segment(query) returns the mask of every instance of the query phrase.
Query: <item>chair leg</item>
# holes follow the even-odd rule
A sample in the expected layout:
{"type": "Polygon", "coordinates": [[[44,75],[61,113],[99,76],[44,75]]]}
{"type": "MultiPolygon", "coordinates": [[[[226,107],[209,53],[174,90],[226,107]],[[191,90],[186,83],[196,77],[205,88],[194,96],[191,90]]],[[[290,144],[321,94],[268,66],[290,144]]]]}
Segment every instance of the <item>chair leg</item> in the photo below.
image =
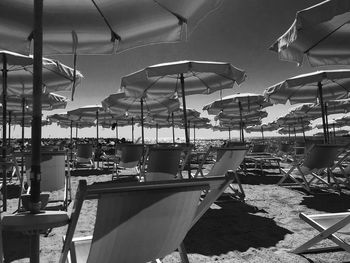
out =
{"type": "Polygon", "coordinates": [[[189,263],[189,260],[187,254],[186,249],[183,242],[182,241],[178,249],[180,255],[181,261],[183,263],[189,263]]]}

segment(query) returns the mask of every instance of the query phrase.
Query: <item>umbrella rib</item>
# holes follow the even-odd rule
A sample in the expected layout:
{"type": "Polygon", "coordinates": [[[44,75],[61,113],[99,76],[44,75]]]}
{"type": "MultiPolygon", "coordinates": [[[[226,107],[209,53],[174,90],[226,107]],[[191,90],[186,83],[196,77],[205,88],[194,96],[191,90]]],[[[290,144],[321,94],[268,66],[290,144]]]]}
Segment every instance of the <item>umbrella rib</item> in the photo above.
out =
{"type": "Polygon", "coordinates": [[[99,13],[101,15],[107,26],[111,32],[111,42],[115,42],[115,40],[121,41],[121,36],[116,33],[115,33],[106,17],[104,15],[101,10],[98,6],[94,0],[91,0],[94,5],[99,13]]]}
{"type": "Polygon", "coordinates": [[[179,21],[180,23],[178,24],[182,25],[182,23],[188,24],[187,23],[187,19],[184,17],[172,11],[168,8],[159,3],[158,1],[154,0],[153,0],[155,3],[163,9],[175,16],[179,21]]]}
{"type": "Polygon", "coordinates": [[[346,91],[349,92],[350,90],[348,89],[343,85],[334,80],[331,80],[332,82],[336,84],[342,88],[346,91]]]}

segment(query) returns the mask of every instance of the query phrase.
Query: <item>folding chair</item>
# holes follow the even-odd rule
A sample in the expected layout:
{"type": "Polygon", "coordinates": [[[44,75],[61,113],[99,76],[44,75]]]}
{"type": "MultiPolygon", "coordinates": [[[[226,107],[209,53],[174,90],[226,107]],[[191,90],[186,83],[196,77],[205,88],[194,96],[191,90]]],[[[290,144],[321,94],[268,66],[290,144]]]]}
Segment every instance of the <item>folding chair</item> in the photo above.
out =
{"type": "Polygon", "coordinates": [[[333,213],[321,214],[307,215],[303,213],[300,214],[300,218],[320,232],[320,233],[311,239],[294,250],[293,252],[299,254],[306,253],[310,253],[327,252],[337,250],[344,250],[350,253],[350,244],[340,237],[339,238],[339,234],[346,235],[350,235],[350,212],[346,212],[342,213],[333,213]],[[337,246],[332,246],[316,248],[310,248],[312,247],[321,241],[327,239],[329,239],[334,242],[337,246]]]}
{"type": "Polygon", "coordinates": [[[193,178],[197,178],[199,174],[203,177],[208,177],[208,178],[216,176],[223,176],[229,171],[233,171],[234,173],[235,182],[238,184],[239,191],[234,188],[232,183],[229,186],[234,193],[234,196],[239,198],[240,200],[244,200],[245,194],[238,175],[236,171],[239,167],[243,160],[248,150],[248,148],[244,146],[238,146],[233,148],[225,147],[209,147],[198,168],[193,178]],[[206,160],[213,151],[216,155],[215,162],[208,173],[204,176],[203,170],[203,166],[206,162],[206,160]]]}
{"type": "Polygon", "coordinates": [[[339,152],[337,159],[334,164],[330,169],[332,172],[336,170],[339,170],[342,175],[342,178],[337,177],[338,183],[340,183],[346,187],[349,187],[350,185],[350,143],[349,143],[344,146],[343,150],[339,152]]]}
{"type": "Polygon", "coordinates": [[[140,175],[140,169],[142,164],[142,160],[144,153],[144,146],[141,144],[122,143],[124,144],[118,144],[117,147],[117,151],[116,153],[117,157],[115,167],[115,172],[112,176],[112,180],[118,179],[121,175],[138,176],[140,175]],[[122,170],[128,170],[128,173],[123,173],[119,172],[122,170]]]}
{"type": "Polygon", "coordinates": [[[145,181],[149,181],[168,180],[179,178],[179,174],[181,174],[182,164],[181,166],[180,161],[183,151],[184,153],[184,148],[180,147],[168,146],[153,146],[148,149],[147,159],[144,163],[142,167],[142,175],[145,181]]]}
{"type": "Polygon", "coordinates": [[[89,164],[91,169],[95,167],[94,162],[94,156],[93,145],[84,143],[85,144],[77,144],[77,150],[75,159],[74,164],[75,169],[79,164],[89,164]]]}
{"type": "Polygon", "coordinates": [[[325,179],[325,175],[329,179],[333,179],[333,181],[336,185],[338,190],[340,189],[339,185],[332,172],[330,168],[332,167],[342,147],[343,146],[338,145],[324,144],[317,144],[309,147],[309,150],[305,153],[304,158],[300,161],[297,160],[288,171],[281,169],[281,171],[285,174],[277,184],[280,186],[300,186],[307,191],[311,193],[311,184],[316,181],[321,183],[326,186],[330,189],[334,189],[330,181],[325,179]],[[294,183],[287,183],[286,180],[291,179],[294,183]],[[298,176],[300,180],[298,180],[298,176]]]}
{"type": "MultiPolygon", "coordinates": [[[[44,209],[49,210],[62,210],[67,211],[67,208],[71,201],[71,185],[70,168],[68,164],[66,167],[66,162],[68,162],[67,151],[50,151],[48,152],[41,152],[41,183],[40,187],[42,192],[48,192],[59,191],[56,195],[49,199],[49,205],[44,209]],[[64,192],[61,195],[61,190],[64,192]]],[[[30,183],[31,161],[31,153],[25,154],[26,169],[26,173],[28,188],[21,191],[29,195],[30,191],[30,183]]],[[[19,209],[21,210],[22,207],[21,202],[21,195],[19,201],[19,209]]]]}
{"type": "Polygon", "coordinates": [[[121,262],[125,263],[146,262],[162,258],[176,250],[191,227],[197,211],[200,195],[203,190],[208,189],[208,185],[200,181],[194,182],[172,180],[170,181],[116,184],[112,182],[108,183],[103,183],[87,186],[85,181],[80,181],[69,226],[67,230],[59,263],[66,263],[67,255],[71,262],[85,262],[121,262]],[[73,238],[83,202],[88,199],[94,199],[98,200],[96,217],[93,235],[89,237],[79,238],[73,238]]]}

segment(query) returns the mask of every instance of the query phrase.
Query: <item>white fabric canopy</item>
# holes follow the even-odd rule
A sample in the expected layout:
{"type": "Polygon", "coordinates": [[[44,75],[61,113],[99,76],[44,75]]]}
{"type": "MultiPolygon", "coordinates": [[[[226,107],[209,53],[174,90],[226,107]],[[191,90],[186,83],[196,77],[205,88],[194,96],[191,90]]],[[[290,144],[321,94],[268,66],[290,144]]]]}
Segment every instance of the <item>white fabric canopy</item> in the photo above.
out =
{"type": "Polygon", "coordinates": [[[295,20],[289,29],[274,43],[270,49],[277,52],[281,60],[292,61],[302,64],[305,56],[307,57],[311,66],[332,65],[350,65],[350,0],[330,0],[297,12],[295,20]]]}
{"type": "MultiPolygon", "coordinates": [[[[110,54],[149,44],[173,42],[186,40],[188,35],[193,31],[201,20],[212,11],[220,6],[222,0],[199,1],[173,0],[89,0],[61,0],[57,1],[44,1],[43,18],[43,54],[110,54]]],[[[20,53],[27,54],[31,53],[33,25],[33,1],[19,0],[1,0],[0,5],[0,31],[1,39],[0,48],[7,49],[20,53]]]]}

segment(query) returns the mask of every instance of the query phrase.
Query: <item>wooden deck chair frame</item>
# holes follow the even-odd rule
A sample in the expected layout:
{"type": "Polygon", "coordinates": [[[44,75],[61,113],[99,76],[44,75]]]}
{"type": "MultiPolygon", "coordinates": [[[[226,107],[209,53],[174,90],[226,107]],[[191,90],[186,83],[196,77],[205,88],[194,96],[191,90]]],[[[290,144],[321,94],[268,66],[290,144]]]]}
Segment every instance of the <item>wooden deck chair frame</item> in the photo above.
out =
{"type": "Polygon", "coordinates": [[[143,162],[143,157],[145,154],[145,147],[141,144],[136,144],[127,143],[123,144],[118,144],[116,147],[116,154],[118,158],[116,160],[117,162],[115,163],[114,170],[112,177],[112,180],[118,179],[121,175],[120,170],[127,169],[135,169],[135,174],[132,175],[135,176],[139,176],[141,171],[141,166],[143,162]]]}
{"type": "MultiPolygon", "coordinates": [[[[52,179],[55,179],[55,172],[53,169],[59,169],[55,171],[63,173],[57,176],[65,177],[64,178],[58,179],[58,184],[52,183],[54,184],[49,183],[48,189],[45,188],[45,183],[43,180],[41,183],[41,189],[43,192],[47,191],[47,192],[60,190],[63,189],[63,198],[49,200],[49,204],[55,204],[53,205],[49,205],[42,209],[49,210],[58,210],[67,211],[67,209],[72,200],[71,187],[71,173],[70,169],[68,156],[67,151],[55,151],[53,152],[42,152],[43,156],[47,155],[50,159],[50,156],[54,158],[57,157],[56,160],[61,163],[51,166],[53,163],[49,161],[42,157],[41,164],[42,174],[42,178],[52,172],[50,175],[52,179]],[[62,188],[58,186],[60,184],[60,180],[62,180],[63,184],[62,188]],[[48,161],[48,163],[44,162],[48,161]],[[64,158],[64,160],[61,159],[64,158]]],[[[24,189],[24,185],[22,185],[21,196],[20,194],[18,205],[18,211],[23,210],[21,202],[21,197],[23,193],[30,194],[30,184],[27,189],[24,189]]],[[[28,170],[27,178],[27,182],[30,182],[29,178],[30,174],[28,170]]],[[[26,156],[30,158],[30,152],[26,156]]]]}
{"type": "Polygon", "coordinates": [[[228,171],[233,171],[234,178],[234,182],[237,183],[239,190],[235,189],[232,182],[229,186],[234,193],[233,196],[243,201],[245,197],[245,193],[240,180],[238,173],[236,172],[240,165],[243,161],[245,156],[248,151],[248,148],[244,146],[237,146],[232,148],[226,147],[209,147],[202,160],[194,176],[195,179],[199,176],[203,177],[224,176],[228,171]],[[211,153],[217,151],[217,158],[221,158],[215,162],[212,168],[207,175],[203,175],[203,165],[205,164],[208,157],[211,153]],[[219,163],[223,160],[226,163],[219,163]],[[229,156],[224,156],[225,154],[229,154],[229,156]],[[227,159],[220,159],[223,157],[227,159]],[[223,167],[217,167],[221,165],[223,167]]]}
{"type": "Polygon", "coordinates": [[[310,253],[330,252],[331,251],[344,250],[350,253],[350,244],[345,241],[336,234],[338,233],[342,233],[350,236],[350,212],[345,212],[343,213],[333,213],[321,214],[307,215],[303,213],[300,214],[300,218],[320,232],[320,233],[309,240],[294,250],[293,252],[297,254],[310,253]],[[316,244],[325,239],[329,239],[334,242],[336,246],[321,247],[317,248],[313,248],[316,244]]]}
{"type": "Polygon", "coordinates": [[[59,263],[65,263],[69,252],[73,263],[88,262],[109,262],[117,260],[124,263],[133,262],[147,262],[161,258],[175,251],[182,241],[192,225],[196,213],[201,192],[208,188],[208,184],[203,181],[190,182],[186,180],[174,180],[170,181],[116,184],[113,182],[103,183],[87,186],[86,181],[80,180],[71,216],[70,223],[67,230],[59,263]],[[98,205],[93,236],[88,239],[73,239],[83,202],[88,199],[98,199],[98,205]],[[137,253],[131,249],[129,245],[136,246],[137,253]],[[74,259],[81,259],[75,262],[74,259]]]}
{"type": "Polygon", "coordinates": [[[348,161],[349,161],[350,151],[350,143],[349,143],[344,146],[343,151],[340,151],[337,159],[333,166],[330,169],[332,172],[338,168],[342,174],[344,178],[343,180],[338,180],[338,183],[347,186],[347,187],[350,186],[350,176],[348,172],[346,170],[347,167],[350,167],[349,165],[350,165],[349,163],[344,166],[344,163],[348,161]]]}
{"type": "Polygon", "coordinates": [[[296,161],[288,171],[281,169],[281,170],[284,175],[281,179],[276,185],[283,186],[300,186],[308,192],[312,192],[311,188],[311,184],[316,181],[323,184],[329,189],[339,191],[339,186],[335,178],[330,169],[333,165],[336,158],[342,146],[338,145],[330,144],[316,144],[309,147],[301,161],[296,161]],[[328,174],[333,180],[337,187],[333,187],[333,185],[324,178],[324,174],[328,174]],[[288,183],[284,182],[289,178],[294,182],[292,183],[288,183]],[[298,170],[298,174],[293,174],[294,170],[298,170]],[[302,181],[298,180],[297,177],[299,175],[302,181]],[[311,179],[308,179],[307,176],[311,176],[311,179]]]}
{"type": "MultiPolygon", "coordinates": [[[[192,226],[194,226],[210,207],[236,179],[235,172],[231,171],[226,172],[226,175],[222,176],[223,175],[204,178],[198,178],[186,179],[187,181],[192,182],[196,182],[201,181],[209,184],[209,189],[204,197],[199,204],[194,218],[192,222],[192,226]]],[[[181,258],[181,263],[189,263],[189,261],[184,243],[182,242],[178,250],[179,250],[181,258]]]]}

